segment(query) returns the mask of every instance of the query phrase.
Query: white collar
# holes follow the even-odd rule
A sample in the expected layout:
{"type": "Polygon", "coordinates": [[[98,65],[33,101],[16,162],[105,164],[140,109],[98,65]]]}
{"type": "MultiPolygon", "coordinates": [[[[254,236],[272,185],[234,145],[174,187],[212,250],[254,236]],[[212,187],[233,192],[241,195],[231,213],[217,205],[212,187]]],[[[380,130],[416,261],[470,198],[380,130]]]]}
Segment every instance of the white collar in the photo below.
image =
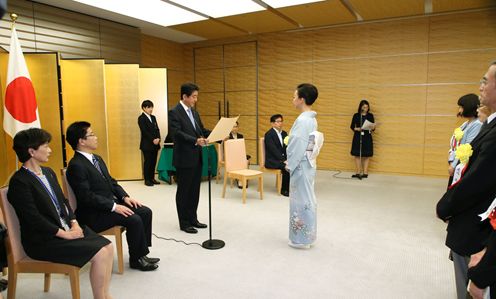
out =
{"type": "Polygon", "coordinates": [[[487,121],[488,125],[495,117],[496,119],[496,112],[492,113],[489,117],[488,115],[487,121]]]}
{"type": "Polygon", "coordinates": [[[183,102],[181,99],[180,103],[187,113],[188,111],[190,108],[191,107],[186,106],[183,102]]]}
{"type": "Polygon", "coordinates": [[[93,163],[93,154],[85,152],[78,150],[75,151],[81,154],[86,158],[92,163],[93,163]]]}

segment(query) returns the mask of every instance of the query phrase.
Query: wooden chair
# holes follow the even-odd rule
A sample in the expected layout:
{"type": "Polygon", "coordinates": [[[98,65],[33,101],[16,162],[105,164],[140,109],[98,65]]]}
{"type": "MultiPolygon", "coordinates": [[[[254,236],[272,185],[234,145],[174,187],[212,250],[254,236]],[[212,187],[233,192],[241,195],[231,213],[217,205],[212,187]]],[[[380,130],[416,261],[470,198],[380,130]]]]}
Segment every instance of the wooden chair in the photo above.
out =
{"type": "MultiPolygon", "coordinates": [[[[115,246],[117,251],[118,265],[118,273],[123,275],[124,269],[123,247],[122,240],[122,235],[125,231],[125,227],[117,225],[113,227],[99,233],[99,235],[106,236],[104,235],[114,236],[115,240],[115,246]]],[[[62,186],[65,197],[66,196],[73,211],[76,211],[77,207],[77,201],[74,193],[72,189],[68,183],[66,176],[66,168],[61,169],[62,181],[62,186]]]]}
{"type": "Polygon", "coordinates": [[[258,179],[259,185],[258,191],[260,192],[260,199],[263,200],[263,173],[260,171],[248,169],[246,157],[245,139],[232,139],[224,142],[224,149],[225,167],[224,182],[222,196],[224,199],[226,188],[228,178],[237,179],[242,183],[242,189],[243,191],[242,196],[243,204],[246,203],[246,189],[247,181],[253,179],[258,179]]]}
{"type": "Polygon", "coordinates": [[[216,146],[218,158],[217,172],[216,179],[216,185],[220,179],[220,171],[222,167],[223,169],[225,164],[224,161],[224,142],[220,142],[222,143],[217,143],[216,146]]]}
{"type": "Polygon", "coordinates": [[[264,137],[259,138],[259,167],[260,171],[268,173],[275,174],[276,176],[276,186],[277,192],[280,196],[281,194],[282,176],[282,171],[279,169],[271,169],[265,168],[264,163],[265,165],[265,148],[264,137]]]}
{"type": "Polygon", "coordinates": [[[48,292],[50,288],[50,278],[51,273],[56,273],[67,274],[70,278],[72,297],[74,299],[80,299],[80,291],[79,274],[80,268],[75,266],[64,264],[35,260],[28,257],[23,248],[20,236],[20,228],[18,219],[14,209],[8,201],[7,196],[8,187],[0,188],[1,198],[1,206],[8,231],[6,242],[8,265],[8,283],[7,298],[11,299],[15,298],[16,291],[17,277],[18,273],[44,273],[44,291],[48,292]]]}

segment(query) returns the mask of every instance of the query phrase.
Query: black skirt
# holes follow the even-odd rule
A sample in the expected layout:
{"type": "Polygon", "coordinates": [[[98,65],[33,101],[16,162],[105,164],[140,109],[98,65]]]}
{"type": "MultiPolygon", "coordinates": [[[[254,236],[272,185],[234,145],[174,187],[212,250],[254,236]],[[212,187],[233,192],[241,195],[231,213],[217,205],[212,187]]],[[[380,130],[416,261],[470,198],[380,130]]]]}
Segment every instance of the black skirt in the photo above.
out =
{"type": "Polygon", "coordinates": [[[71,265],[81,267],[91,260],[94,255],[103,247],[111,243],[108,239],[97,234],[87,227],[83,225],[84,238],[69,240],[54,237],[41,244],[23,244],[26,254],[33,259],[71,265]]]}
{"type": "Polygon", "coordinates": [[[351,155],[353,156],[360,157],[358,156],[367,157],[372,157],[373,155],[373,142],[371,133],[368,131],[364,131],[364,135],[362,135],[361,156],[360,153],[360,132],[355,132],[353,138],[351,151],[351,155]]]}

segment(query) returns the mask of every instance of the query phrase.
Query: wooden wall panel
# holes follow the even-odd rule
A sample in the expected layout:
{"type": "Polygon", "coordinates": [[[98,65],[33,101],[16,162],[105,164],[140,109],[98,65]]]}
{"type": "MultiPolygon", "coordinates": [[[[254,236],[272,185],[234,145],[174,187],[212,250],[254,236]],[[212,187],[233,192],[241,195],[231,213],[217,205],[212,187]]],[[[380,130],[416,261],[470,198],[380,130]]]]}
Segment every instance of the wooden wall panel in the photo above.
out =
{"type": "Polygon", "coordinates": [[[428,83],[478,83],[487,70],[489,64],[496,56],[496,49],[482,49],[478,50],[458,52],[437,53],[429,55],[429,66],[428,83]]]}
{"type": "Polygon", "coordinates": [[[336,59],[360,57],[367,56],[369,51],[368,44],[369,30],[369,26],[365,24],[359,24],[354,26],[345,26],[319,30],[315,32],[315,46],[313,52],[313,60],[318,61],[332,59],[336,59]]]}
{"type": "Polygon", "coordinates": [[[259,86],[259,90],[286,90],[289,92],[292,100],[292,94],[298,84],[305,82],[312,82],[312,63],[303,62],[301,63],[270,64],[264,65],[260,65],[259,70],[259,76],[258,80],[259,86]]]}
{"type": "MultiPolygon", "coordinates": [[[[140,59],[140,32],[137,28],[58,8],[26,0],[9,0],[9,11],[14,11],[20,16],[16,26],[24,51],[37,52],[60,52],[63,58],[104,58],[111,62],[138,63],[140,59]]],[[[8,50],[10,38],[10,19],[7,13],[0,23],[0,45],[8,50]]]]}
{"type": "Polygon", "coordinates": [[[215,47],[210,47],[198,48],[194,49],[194,64],[195,70],[199,70],[215,68],[223,68],[223,50],[222,46],[213,46],[215,47]]]}
{"type": "Polygon", "coordinates": [[[256,66],[257,62],[256,51],[257,51],[256,47],[256,43],[252,42],[248,42],[246,43],[242,43],[228,44],[224,46],[224,63],[225,67],[240,66],[256,66]]]}
{"type": "Polygon", "coordinates": [[[232,92],[225,92],[226,99],[229,103],[229,110],[230,116],[244,115],[257,116],[256,96],[257,98],[256,91],[236,91],[232,92]]]}
{"type": "Polygon", "coordinates": [[[199,87],[201,92],[224,92],[224,74],[223,69],[205,69],[203,70],[197,70],[195,73],[195,82],[199,87]]]}
{"type": "Polygon", "coordinates": [[[232,91],[255,91],[257,83],[256,78],[256,68],[252,66],[244,66],[242,67],[230,67],[225,69],[225,88],[227,92],[232,91]]]}
{"type": "Polygon", "coordinates": [[[224,93],[220,92],[202,92],[202,88],[200,85],[200,90],[197,103],[195,108],[198,110],[201,116],[205,115],[214,116],[218,117],[219,113],[219,106],[220,104],[221,115],[223,115],[224,107],[224,93]]]}
{"type": "Polygon", "coordinates": [[[457,102],[460,97],[466,94],[473,93],[479,96],[479,84],[451,84],[449,85],[433,85],[427,86],[426,114],[431,115],[439,115],[455,117],[458,112],[458,107],[457,102]]]}
{"type": "Polygon", "coordinates": [[[109,155],[108,159],[110,172],[114,178],[121,180],[142,179],[141,157],[141,153],[139,149],[140,133],[137,123],[137,118],[141,112],[140,105],[141,104],[139,91],[140,87],[139,66],[130,64],[126,65],[115,65],[105,65],[105,86],[107,119],[108,141],[109,151],[109,155]]]}
{"type": "Polygon", "coordinates": [[[294,33],[290,35],[282,33],[274,33],[262,35],[260,36],[258,41],[259,61],[260,65],[287,62],[299,62],[308,60],[312,57],[314,40],[312,31],[308,31],[304,32],[294,33]]]}
{"type": "Polygon", "coordinates": [[[434,16],[429,19],[429,50],[432,52],[492,48],[496,48],[496,40],[493,38],[487,38],[496,36],[496,9],[477,12],[461,13],[454,15],[448,15],[434,16]]]}

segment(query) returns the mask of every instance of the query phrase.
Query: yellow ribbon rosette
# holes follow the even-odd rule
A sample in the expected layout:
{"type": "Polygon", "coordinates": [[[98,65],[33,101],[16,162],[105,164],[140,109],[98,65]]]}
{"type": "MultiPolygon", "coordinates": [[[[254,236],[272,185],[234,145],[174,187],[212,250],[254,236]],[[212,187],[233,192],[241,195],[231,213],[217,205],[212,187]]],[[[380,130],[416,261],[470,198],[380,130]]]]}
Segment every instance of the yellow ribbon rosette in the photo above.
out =
{"type": "Polygon", "coordinates": [[[454,131],[454,135],[457,142],[461,142],[460,141],[462,138],[464,134],[464,131],[460,128],[456,128],[454,131]]]}
{"type": "Polygon", "coordinates": [[[455,153],[456,158],[459,159],[460,163],[465,164],[467,164],[473,152],[472,147],[469,143],[467,143],[465,144],[459,145],[455,153]]]}
{"type": "Polygon", "coordinates": [[[284,145],[286,145],[287,147],[289,140],[289,136],[290,135],[286,136],[283,140],[284,145]]]}

